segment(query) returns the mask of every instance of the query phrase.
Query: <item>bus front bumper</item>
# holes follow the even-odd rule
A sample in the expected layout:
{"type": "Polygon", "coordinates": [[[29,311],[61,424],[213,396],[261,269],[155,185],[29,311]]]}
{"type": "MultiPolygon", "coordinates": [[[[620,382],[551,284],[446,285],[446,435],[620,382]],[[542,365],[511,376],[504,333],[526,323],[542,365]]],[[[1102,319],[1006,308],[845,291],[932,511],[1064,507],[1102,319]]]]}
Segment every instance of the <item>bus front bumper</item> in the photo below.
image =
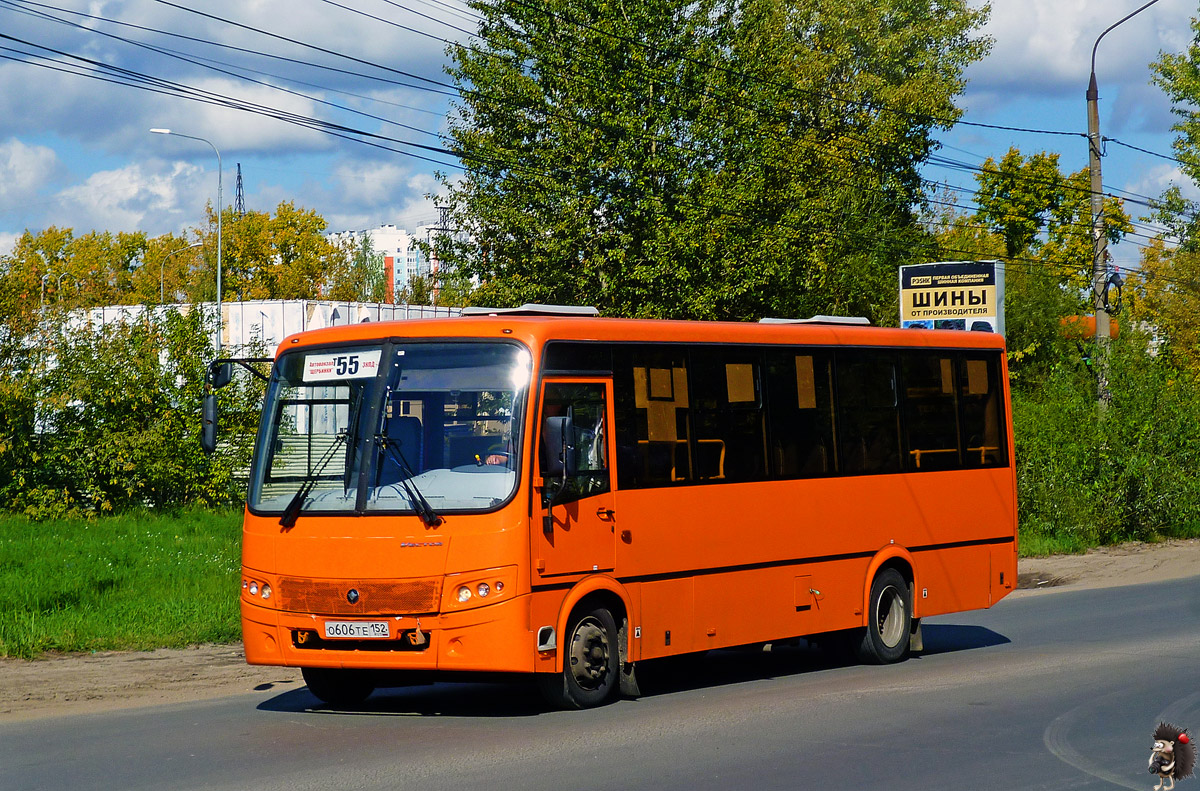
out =
{"type": "Polygon", "coordinates": [[[248,664],[299,667],[345,668],[385,670],[416,670],[533,672],[536,653],[535,636],[529,626],[529,597],[519,596],[507,601],[455,613],[423,616],[383,616],[352,618],[284,612],[240,601],[244,648],[248,664]],[[346,631],[364,632],[368,623],[377,633],[386,624],[388,637],[326,637],[326,623],[353,624],[346,631]]]}

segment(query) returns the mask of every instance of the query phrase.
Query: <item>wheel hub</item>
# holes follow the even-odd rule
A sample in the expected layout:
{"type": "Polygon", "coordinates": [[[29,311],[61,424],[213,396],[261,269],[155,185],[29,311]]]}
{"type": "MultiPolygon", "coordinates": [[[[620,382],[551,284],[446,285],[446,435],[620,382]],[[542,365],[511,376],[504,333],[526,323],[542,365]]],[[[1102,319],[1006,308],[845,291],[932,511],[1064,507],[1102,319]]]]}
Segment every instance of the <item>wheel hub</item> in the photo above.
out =
{"type": "Polygon", "coordinates": [[[904,635],[902,634],[905,617],[906,604],[903,594],[893,586],[888,586],[881,592],[877,606],[877,622],[876,626],[879,637],[887,647],[892,648],[899,644],[904,635]]]}
{"type": "Polygon", "coordinates": [[[601,685],[609,672],[610,649],[607,637],[600,624],[590,617],[580,622],[572,636],[570,655],[570,663],[571,673],[581,688],[594,689],[601,685]]]}

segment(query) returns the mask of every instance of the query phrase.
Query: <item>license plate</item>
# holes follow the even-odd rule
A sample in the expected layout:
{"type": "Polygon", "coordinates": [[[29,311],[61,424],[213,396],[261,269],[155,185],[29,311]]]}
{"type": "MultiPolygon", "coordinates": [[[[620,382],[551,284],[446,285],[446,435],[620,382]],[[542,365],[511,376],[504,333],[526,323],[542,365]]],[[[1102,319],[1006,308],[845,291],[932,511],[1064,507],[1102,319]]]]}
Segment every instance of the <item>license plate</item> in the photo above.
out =
{"type": "Polygon", "coordinates": [[[324,626],[325,637],[333,639],[385,639],[390,638],[389,622],[385,621],[325,621],[324,626]]]}

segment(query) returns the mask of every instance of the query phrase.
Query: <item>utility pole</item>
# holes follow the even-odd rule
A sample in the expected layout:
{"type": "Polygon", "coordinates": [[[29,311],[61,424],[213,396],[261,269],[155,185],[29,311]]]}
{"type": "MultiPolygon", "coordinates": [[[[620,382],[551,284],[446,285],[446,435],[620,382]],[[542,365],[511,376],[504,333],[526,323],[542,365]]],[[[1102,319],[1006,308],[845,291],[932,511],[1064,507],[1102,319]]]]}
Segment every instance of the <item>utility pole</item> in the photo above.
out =
{"type": "Polygon", "coordinates": [[[1095,319],[1095,335],[1097,344],[1096,365],[1098,388],[1098,399],[1102,405],[1112,400],[1108,385],[1108,346],[1111,335],[1111,326],[1107,298],[1109,275],[1107,263],[1107,242],[1104,230],[1103,217],[1104,197],[1101,172],[1102,138],[1100,134],[1098,106],[1098,89],[1095,71],[1096,55],[1100,40],[1110,31],[1158,1],[1151,0],[1103,31],[1096,40],[1092,50],[1090,79],[1086,94],[1088,122],[1089,164],[1093,244],[1092,295],[1095,319]]]}

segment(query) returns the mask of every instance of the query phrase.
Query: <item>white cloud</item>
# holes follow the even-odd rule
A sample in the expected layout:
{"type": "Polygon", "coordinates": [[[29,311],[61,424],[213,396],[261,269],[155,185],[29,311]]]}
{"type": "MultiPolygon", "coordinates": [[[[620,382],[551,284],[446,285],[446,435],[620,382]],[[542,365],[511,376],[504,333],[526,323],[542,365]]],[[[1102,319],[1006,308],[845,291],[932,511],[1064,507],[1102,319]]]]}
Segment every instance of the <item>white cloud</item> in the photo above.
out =
{"type": "Polygon", "coordinates": [[[399,198],[403,199],[412,194],[419,195],[436,190],[437,182],[428,174],[414,173],[412,167],[389,162],[351,161],[343,163],[335,168],[332,175],[342,200],[348,205],[357,206],[393,202],[399,198]]]}
{"type": "Polygon", "coordinates": [[[118,169],[96,172],[83,182],[61,190],[57,196],[58,209],[64,220],[54,222],[81,230],[100,229],[114,231],[144,230],[153,235],[197,224],[203,216],[203,207],[210,194],[215,200],[215,189],[208,186],[201,168],[184,163],[176,163],[167,171],[152,171],[149,164],[135,163],[118,169]]]}
{"type": "MultiPolygon", "coordinates": [[[[991,17],[983,32],[996,40],[990,55],[967,69],[974,110],[1011,113],[1016,106],[1034,96],[1062,102],[1067,109],[1068,126],[1081,126],[1074,119],[1081,116],[1087,87],[1093,47],[1103,32],[1137,7],[1126,0],[1006,0],[992,4],[991,17]]],[[[1161,51],[1178,52],[1190,42],[1189,22],[1197,7],[1188,0],[1163,0],[1105,33],[1096,51],[1096,71],[1106,128],[1116,131],[1132,128],[1165,131],[1171,124],[1165,96],[1151,84],[1149,64],[1158,59],[1161,51]]]]}
{"type": "MultiPolygon", "coordinates": [[[[996,40],[989,58],[971,68],[971,77],[982,86],[1019,85],[1022,93],[1029,90],[1085,92],[1087,86],[1092,50],[1099,35],[1134,9],[1127,0],[1009,0],[992,4],[992,14],[983,32],[996,40]]],[[[1106,33],[1097,48],[1096,70],[1100,85],[1131,85],[1144,82],[1148,64],[1157,59],[1160,50],[1177,51],[1189,43],[1188,24],[1197,7],[1186,0],[1163,0],[1106,33]]]]}
{"type": "Polygon", "coordinates": [[[15,248],[17,242],[20,237],[20,234],[5,232],[0,231],[0,256],[4,256],[10,254],[15,248]]]}
{"type": "Polygon", "coordinates": [[[15,207],[28,202],[55,173],[58,167],[58,157],[51,148],[40,145],[28,145],[13,137],[6,143],[0,143],[0,209],[15,207]]]}
{"type": "Polygon", "coordinates": [[[1143,195],[1158,196],[1169,187],[1178,186],[1185,198],[1194,201],[1200,201],[1200,189],[1181,170],[1177,165],[1162,164],[1148,168],[1141,172],[1139,178],[1126,187],[1128,191],[1143,195]]]}

